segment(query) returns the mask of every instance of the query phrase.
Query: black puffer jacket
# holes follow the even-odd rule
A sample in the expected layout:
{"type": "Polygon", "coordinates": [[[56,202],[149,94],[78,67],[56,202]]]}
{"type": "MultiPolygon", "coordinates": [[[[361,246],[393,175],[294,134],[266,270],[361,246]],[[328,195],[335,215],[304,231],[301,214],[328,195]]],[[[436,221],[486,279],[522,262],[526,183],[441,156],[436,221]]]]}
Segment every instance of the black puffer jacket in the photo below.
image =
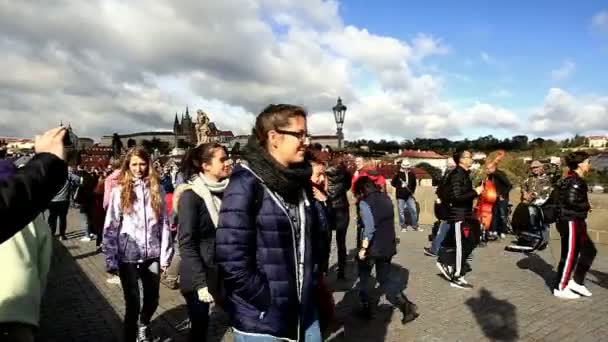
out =
{"type": "Polygon", "coordinates": [[[349,203],[347,197],[347,193],[351,187],[352,176],[348,172],[347,170],[341,167],[332,167],[327,168],[326,173],[328,180],[328,185],[329,205],[333,208],[349,208],[349,203]]]}
{"type": "Polygon", "coordinates": [[[470,177],[470,172],[465,170],[459,166],[450,172],[446,181],[446,191],[448,202],[450,207],[449,214],[449,221],[461,221],[473,217],[473,201],[478,196],[472,185],[472,181],[470,177]]]}
{"type": "Polygon", "coordinates": [[[588,198],[588,187],[586,183],[578,174],[572,172],[568,174],[569,175],[558,183],[559,194],[558,201],[558,206],[559,210],[558,221],[568,221],[576,219],[586,219],[590,208],[590,204],[588,198]]]}

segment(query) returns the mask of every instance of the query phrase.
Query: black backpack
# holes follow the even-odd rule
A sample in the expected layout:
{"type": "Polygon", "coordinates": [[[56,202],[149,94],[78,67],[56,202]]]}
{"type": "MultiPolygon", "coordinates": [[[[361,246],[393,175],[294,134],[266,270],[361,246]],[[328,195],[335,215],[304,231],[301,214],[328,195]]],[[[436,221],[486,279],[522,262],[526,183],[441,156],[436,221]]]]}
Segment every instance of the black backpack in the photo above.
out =
{"type": "Polygon", "coordinates": [[[450,205],[448,201],[448,196],[447,191],[448,189],[447,184],[447,180],[450,174],[449,173],[443,177],[440,181],[437,187],[436,191],[437,199],[434,204],[434,214],[438,220],[445,220],[449,219],[450,211],[450,205]]]}

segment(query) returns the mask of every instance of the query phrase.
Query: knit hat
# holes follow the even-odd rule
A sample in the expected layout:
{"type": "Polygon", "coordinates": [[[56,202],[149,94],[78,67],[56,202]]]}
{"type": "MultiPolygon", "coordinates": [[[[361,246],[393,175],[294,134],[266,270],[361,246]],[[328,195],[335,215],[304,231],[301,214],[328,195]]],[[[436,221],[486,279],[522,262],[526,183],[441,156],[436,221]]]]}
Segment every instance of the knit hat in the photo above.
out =
{"type": "Polygon", "coordinates": [[[16,173],[17,169],[13,162],[9,161],[11,160],[2,159],[1,161],[0,159],[0,180],[4,180],[12,176],[16,173]]]}

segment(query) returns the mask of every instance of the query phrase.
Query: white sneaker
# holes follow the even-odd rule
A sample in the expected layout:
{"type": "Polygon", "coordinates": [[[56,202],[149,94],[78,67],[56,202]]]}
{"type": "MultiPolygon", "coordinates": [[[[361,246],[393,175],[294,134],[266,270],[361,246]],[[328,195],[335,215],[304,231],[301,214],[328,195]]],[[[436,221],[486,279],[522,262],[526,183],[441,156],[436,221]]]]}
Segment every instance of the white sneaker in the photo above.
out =
{"type": "Polygon", "coordinates": [[[577,299],[581,296],[573,292],[567,287],[562,290],[554,289],[553,292],[554,296],[564,299],[577,299]]]}
{"type": "Polygon", "coordinates": [[[438,269],[439,269],[441,273],[448,281],[452,281],[452,277],[451,276],[452,272],[450,267],[449,265],[445,265],[439,262],[436,262],[436,265],[438,269]]]}
{"type": "Polygon", "coordinates": [[[577,284],[573,279],[571,279],[566,287],[577,294],[579,294],[585,297],[589,297],[593,295],[592,294],[584,285],[577,284]]]}
{"type": "Polygon", "coordinates": [[[500,237],[501,239],[505,239],[507,237],[506,234],[502,233],[501,232],[500,237]]]}
{"type": "Polygon", "coordinates": [[[121,283],[120,278],[117,276],[112,276],[106,280],[107,283],[116,285],[120,285],[121,283]]]}
{"type": "Polygon", "coordinates": [[[401,232],[403,233],[407,232],[407,228],[406,227],[402,227],[404,228],[401,228],[401,232]]]}
{"type": "Polygon", "coordinates": [[[79,240],[82,242],[88,242],[92,241],[91,237],[86,236],[82,238],[79,240]]]}

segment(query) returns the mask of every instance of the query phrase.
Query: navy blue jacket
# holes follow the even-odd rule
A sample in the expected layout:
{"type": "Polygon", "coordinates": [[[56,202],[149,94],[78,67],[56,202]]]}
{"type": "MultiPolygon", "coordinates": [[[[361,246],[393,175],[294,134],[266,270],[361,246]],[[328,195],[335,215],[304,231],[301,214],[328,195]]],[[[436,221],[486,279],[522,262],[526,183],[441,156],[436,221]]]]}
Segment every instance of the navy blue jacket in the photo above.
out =
{"type": "Polygon", "coordinates": [[[303,282],[301,296],[298,292],[296,265],[296,244],[289,216],[277,196],[264,187],[260,178],[247,168],[240,165],[234,169],[228,186],[224,193],[216,235],[216,259],[226,291],[226,301],[224,307],[231,319],[233,327],[242,332],[269,335],[276,337],[298,340],[307,327],[314,321],[315,303],[313,291],[316,277],[314,273],[316,261],[313,244],[315,240],[318,217],[310,201],[305,201],[305,211],[306,223],[303,282]]]}

